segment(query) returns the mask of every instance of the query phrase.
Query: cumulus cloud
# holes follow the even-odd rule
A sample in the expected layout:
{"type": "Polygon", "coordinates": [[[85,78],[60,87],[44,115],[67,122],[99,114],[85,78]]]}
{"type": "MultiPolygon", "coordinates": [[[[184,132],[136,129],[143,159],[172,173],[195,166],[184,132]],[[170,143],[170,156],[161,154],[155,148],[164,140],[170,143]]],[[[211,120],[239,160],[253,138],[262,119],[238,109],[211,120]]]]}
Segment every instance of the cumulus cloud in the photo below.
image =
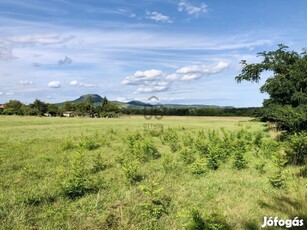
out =
{"type": "Polygon", "coordinates": [[[18,84],[26,86],[28,85],[32,85],[34,83],[32,81],[26,80],[22,80],[18,82],[20,83],[18,84]]]}
{"type": "Polygon", "coordinates": [[[143,72],[141,71],[134,72],[136,73],[132,76],[130,76],[126,77],[124,81],[122,81],[122,84],[128,85],[132,85],[143,84],[144,82],[153,81],[160,79],[163,75],[163,72],[159,70],[152,69],[143,72]]]}
{"type": "Polygon", "coordinates": [[[122,84],[129,85],[139,85],[135,92],[136,93],[146,93],[159,92],[168,90],[173,83],[177,82],[197,80],[197,79],[221,72],[230,65],[229,64],[221,61],[213,65],[198,65],[186,66],[181,68],[177,70],[173,73],[168,75],[164,73],[160,70],[148,70],[143,72],[138,70],[133,76],[126,77],[122,84]]]}
{"type": "Polygon", "coordinates": [[[48,87],[55,88],[60,88],[61,86],[60,82],[58,81],[53,81],[48,83],[48,87]]]}
{"type": "Polygon", "coordinates": [[[70,82],[70,85],[73,86],[78,86],[78,81],[74,80],[70,82]]]}
{"type": "Polygon", "coordinates": [[[61,60],[58,61],[58,64],[61,65],[68,65],[72,63],[72,59],[66,56],[65,57],[65,58],[61,60]]]}
{"type": "Polygon", "coordinates": [[[149,19],[159,22],[167,23],[171,23],[173,22],[171,18],[168,16],[162,14],[158,12],[151,12],[147,11],[146,14],[146,18],[149,19]]]}
{"type": "Polygon", "coordinates": [[[213,74],[220,72],[226,68],[228,67],[228,63],[222,62],[220,62],[216,64],[211,66],[201,65],[196,65],[184,67],[176,71],[175,76],[178,78],[176,79],[187,80],[193,80],[197,79],[213,74]]]}
{"type": "Polygon", "coordinates": [[[201,5],[197,6],[193,5],[187,1],[185,0],[181,0],[178,5],[178,11],[182,12],[186,12],[190,15],[196,15],[196,16],[202,13],[208,12],[207,11],[207,5],[203,3],[201,5]]]}

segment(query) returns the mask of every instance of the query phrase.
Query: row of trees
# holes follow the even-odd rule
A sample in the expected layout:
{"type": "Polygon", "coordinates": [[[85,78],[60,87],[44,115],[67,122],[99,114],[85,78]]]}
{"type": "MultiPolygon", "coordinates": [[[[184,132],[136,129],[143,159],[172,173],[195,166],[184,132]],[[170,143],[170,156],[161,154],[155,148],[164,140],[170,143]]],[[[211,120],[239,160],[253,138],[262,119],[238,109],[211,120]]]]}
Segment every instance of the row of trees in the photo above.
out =
{"type": "Polygon", "coordinates": [[[97,116],[102,117],[117,117],[122,114],[131,115],[156,115],[163,116],[167,115],[178,116],[250,116],[248,117],[257,116],[260,112],[260,108],[221,108],[217,107],[209,108],[192,108],[186,107],[182,108],[168,107],[160,107],[122,108],[104,98],[104,99],[100,105],[95,105],[90,99],[85,102],[74,103],[70,102],[66,102],[62,105],[58,106],[54,104],[45,103],[37,99],[33,103],[26,105],[16,100],[12,100],[5,104],[5,107],[1,114],[10,115],[20,115],[41,116],[45,115],[56,116],[63,116],[64,113],[68,111],[72,112],[74,116],[84,116],[93,117],[97,116]]]}
{"type": "Polygon", "coordinates": [[[166,115],[175,116],[243,116],[252,117],[257,116],[260,112],[260,108],[224,108],[220,107],[204,108],[197,108],[185,107],[181,108],[171,107],[164,107],[160,106],[162,107],[146,107],[141,109],[133,108],[126,108],[121,111],[125,114],[142,115],[151,115],[168,116],[166,115]]]}
{"type": "Polygon", "coordinates": [[[77,103],[67,102],[62,105],[56,106],[58,105],[46,103],[37,99],[33,103],[26,105],[21,102],[17,100],[12,100],[5,104],[4,109],[0,113],[7,115],[18,115],[41,116],[45,115],[50,116],[63,116],[64,113],[68,111],[72,112],[74,116],[86,116],[90,117],[99,116],[106,116],[110,117],[117,116],[122,111],[116,104],[109,102],[107,98],[105,97],[100,105],[95,106],[93,100],[89,97],[86,101],[77,103]]]}

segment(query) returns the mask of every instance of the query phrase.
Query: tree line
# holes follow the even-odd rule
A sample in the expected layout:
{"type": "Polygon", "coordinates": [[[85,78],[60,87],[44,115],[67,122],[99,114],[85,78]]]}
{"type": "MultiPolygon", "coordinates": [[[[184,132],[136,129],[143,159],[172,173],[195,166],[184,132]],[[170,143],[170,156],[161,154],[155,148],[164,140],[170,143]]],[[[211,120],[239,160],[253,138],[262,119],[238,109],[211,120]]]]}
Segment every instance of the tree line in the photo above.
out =
{"type": "Polygon", "coordinates": [[[7,115],[16,115],[39,116],[61,116],[68,111],[71,112],[72,116],[91,117],[118,117],[124,115],[151,115],[168,116],[166,115],[175,116],[243,116],[254,117],[260,114],[261,109],[256,107],[246,108],[236,108],[210,107],[206,108],[178,107],[151,106],[139,107],[140,108],[130,107],[124,108],[119,106],[113,102],[110,102],[105,96],[100,105],[94,104],[92,99],[90,97],[85,101],[76,103],[70,102],[66,102],[61,105],[50,104],[37,99],[33,103],[26,105],[17,100],[11,100],[5,104],[4,109],[0,110],[0,114],[7,115]]]}
{"type": "Polygon", "coordinates": [[[70,102],[66,102],[61,105],[46,103],[38,99],[28,105],[26,105],[21,102],[17,100],[11,100],[5,104],[3,109],[0,110],[0,114],[7,115],[17,115],[40,116],[63,116],[63,114],[67,112],[71,112],[73,116],[92,117],[96,117],[100,116],[105,117],[113,117],[118,116],[121,112],[121,110],[116,104],[109,102],[107,98],[105,97],[100,105],[95,106],[92,98],[90,96],[86,101],[82,102],[74,103],[70,102]]]}

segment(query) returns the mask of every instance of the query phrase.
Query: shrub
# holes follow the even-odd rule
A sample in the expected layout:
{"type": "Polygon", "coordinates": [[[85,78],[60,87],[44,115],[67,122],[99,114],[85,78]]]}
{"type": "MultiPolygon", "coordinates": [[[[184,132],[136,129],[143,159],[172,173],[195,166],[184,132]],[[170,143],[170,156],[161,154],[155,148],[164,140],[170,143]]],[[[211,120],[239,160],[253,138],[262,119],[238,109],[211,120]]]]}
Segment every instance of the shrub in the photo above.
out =
{"type": "Polygon", "coordinates": [[[240,151],[236,151],[235,155],[234,156],[234,162],[233,164],[234,168],[238,169],[239,170],[246,168],[247,164],[247,162],[244,157],[243,153],[240,151]]]}
{"type": "Polygon", "coordinates": [[[101,154],[102,153],[97,153],[99,154],[95,154],[95,156],[93,158],[93,163],[92,170],[94,173],[98,173],[97,172],[105,170],[107,166],[103,161],[101,154]]]}
{"type": "Polygon", "coordinates": [[[307,155],[307,132],[299,132],[301,133],[296,133],[290,136],[288,142],[286,142],[287,144],[286,154],[289,162],[292,164],[297,165],[301,165],[305,164],[307,155]]]}
{"type": "Polygon", "coordinates": [[[263,161],[255,165],[255,169],[261,174],[262,174],[266,173],[265,166],[265,161],[264,163],[263,161]]]}
{"type": "Polygon", "coordinates": [[[141,181],[142,177],[138,174],[139,163],[135,161],[125,161],[124,163],[123,161],[122,168],[123,172],[126,178],[131,185],[135,184],[137,182],[141,181]]]}
{"type": "Polygon", "coordinates": [[[226,222],[225,217],[221,214],[217,212],[209,213],[211,214],[206,214],[205,217],[202,217],[199,211],[195,209],[193,209],[191,213],[191,221],[187,224],[186,229],[189,230],[225,230],[230,229],[230,228],[226,222]]]}
{"type": "Polygon", "coordinates": [[[164,135],[160,137],[162,137],[162,143],[168,143],[170,146],[172,152],[175,152],[179,150],[180,148],[178,135],[174,129],[167,129],[164,133],[164,135]]]}
{"type": "Polygon", "coordinates": [[[190,148],[184,147],[179,151],[181,152],[179,152],[181,157],[186,164],[192,164],[195,160],[195,153],[190,148]]]}
{"type": "Polygon", "coordinates": [[[98,148],[99,146],[99,144],[95,143],[94,139],[93,137],[89,137],[83,136],[80,141],[79,143],[79,147],[83,148],[87,150],[93,150],[98,148]]]}
{"type": "Polygon", "coordinates": [[[175,167],[175,162],[172,156],[170,156],[166,155],[163,159],[162,162],[162,166],[165,172],[168,173],[174,169],[175,167]]]}
{"type": "Polygon", "coordinates": [[[190,171],[191,169],[192,174],[197,175],[201,175],[206,173],[207,169],[207,165],[206,161],[202,158],[199,158],[193,162],[190,166],[190,171]]]}
{"type": "Polygon", "coordinates": [[[137,158],[139,161],[144,162],[148,161],[152,159],[156,159],[160,157],[159,151],[158,150],[154,145],[151,140],[147,139],[142,141],[137,141],[134,143],[133,150],[133,156],[137,158]]]}
{"type": "Polygon", "coordinates": [[[264,156],[269,158],[273,156],[278,152],[280,148],[280,144],[277,142],[273,140],[268,139],[264,139],[261,144],[261,151],[264,156]]]}
{"type": "Polygon", "coordinates": [[[68,138],[70,139],[67,139],[61,143],[61,146],[62,150],[70,150],[76,148],[77,146],[72,139],[68,138]]]}
{"type": "Polygon", "coordinates": [[[253,143],[256,147],[260,148],[262,144],[262,141],[264,137],[264,133],[260,131],[259,131],[255,133],[253,143]]]}
{"type": "Polygon", "coordinates": [[[155,221],[159,219],[162,215],[167,213],[167,208],[169,205],[170,201],[169,197],[163,196],[162,194],[163,188],[158,188],[158,184],[154,182],[149,186],[140,185],[139,188],[143,193],[145,196],[145,202],[141,203],[142,212],[142,216],[144,216],[150,221],[155,221]]]}
{"type": "Polygon", "coordinates": [[[286,184],[284,176],[282,175],[282,171],[283,170],[279,169],[269,178],[270,183],[273,187],[278,189],[282,189],[286,187],[286,184]]]}
{"type": "Polygon", "coordinates": [[[72,164],[72,168],[68,176],[64,182],[62,184],[61,189],[63,194],[67,197],[72,199],[80,197],[86,194],[87,193],[94,192],[98,190],[98,188],[92,179],[90,178],[88,169],[86,169],[84,164],[85,160],[84,154],[80,153],[78,153],[78,154],[73,160],[72,164]]]}
{"type": "Polygon", "coordinates": [[[148,161],[152,159],[156,159],[160,157],[160,155],[158,149],[156,148],[151,140],[147,138],[147,139],[142,138],[140,134],[138,133],[129,136],[127,140],[128,140],[128,144],[129,152],[138,160],[142,162],[144,162],[148,161]]]}

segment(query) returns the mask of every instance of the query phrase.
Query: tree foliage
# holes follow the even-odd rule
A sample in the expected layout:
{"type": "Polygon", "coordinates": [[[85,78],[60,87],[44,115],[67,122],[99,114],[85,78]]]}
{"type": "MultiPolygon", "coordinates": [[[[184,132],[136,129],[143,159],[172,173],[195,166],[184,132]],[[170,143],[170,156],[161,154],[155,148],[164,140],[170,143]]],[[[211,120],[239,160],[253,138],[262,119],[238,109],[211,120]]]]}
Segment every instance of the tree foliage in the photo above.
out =
{"type": "Polygon", "coordinates": [[[268,78],[260,89],[261,93],[269,93],[270,98],[264,101],[263,105],[265,109],[262,115],[264,120],[275,121],[280,129],[290,132],[296,132],[302,130],[306,130],[307,98],[307,51],[305,50],[300,54],[294,51],[289,51],[287,46],[280,44],[277,50],[266,52],[266,51],[258,53],[258,56],[263,57],[263,61],[259,63],[248,64],[246,60],[242,60],[241,63],[243,67],[241,73],[235,78],[237,82],[245,81],[259,82],[261,78],[261,72],[270,71],[274,74],[268,78]]]}

